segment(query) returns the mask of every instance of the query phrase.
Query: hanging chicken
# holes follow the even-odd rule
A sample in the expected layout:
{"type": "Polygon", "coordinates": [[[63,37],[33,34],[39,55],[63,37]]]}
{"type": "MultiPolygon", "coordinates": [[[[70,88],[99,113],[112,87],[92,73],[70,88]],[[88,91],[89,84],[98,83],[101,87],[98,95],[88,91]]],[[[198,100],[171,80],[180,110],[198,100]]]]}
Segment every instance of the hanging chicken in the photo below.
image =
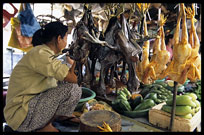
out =
{"type": "Polygon", "coordinates": [[[165,36],[163,26],[165,24],[166,18],[164,18],[164,14],[163,16],[161,13],[160,27],[159,33],[161,38],[158,38],[154,41],[159,44],[153,44],[156,46],[155,49],[156,53],[153,54],[155,54],[154,57],[145,70],[142,81],[144,84],[148,84],[153,83],[154,80],[158,79],[162,79],[164,78],[160,78],[160,74],[167,68],[166,64],[169,62],[170,54],[166,49],[165,38],[165,36]]]}
{"type": "MultiPolygon", "coordinates": [[[[139,61],[136,68],[136,72],[138,76],[139,79],[142,80],[143,80],[143,75],[145,70],[149,63],[149,48],[150,44],[149,40],[145,41],[144,42],[143,47],[143,51],[142,58],[141,62],[139,61]]],[[[144,36],[148,36],[147,26],[146,19],[146,14],[144,14],[144,36]]]]}
{"type": "Polygon", "coordinates": [[[187,14],[187,18],[188,16],[191,20],[191,24],[190,37],[189,43],[190,42],[192,48],[191,55],[187,62],[185,69],[185,70],[187,73],[187,78],[194,82],[198,79],[200,80],[201,78],[201,55],[199,54],[200,42],[198,36],[196,32],[196,29],[194,23],[196,21],[194,17],[195,15],[194,4],[192,4],[192,11],[191,8],[187,8],[186,10],[187,14]]]}
{"type": "Polygon", "coordinates": [[[177,82],[183,85],[187,78],[185,77],[184,70],[185,67],[188,59],[190,58],[191,54],[191,50],[192,50],[191,46],[188,42],[188,35],[186,22],[186,18],[185,7],[183,3],[181,4],[180,5],[181,9],[178,17],[176,29],[174,33],[174,37],[173,38],[174,42],[173,47],[173,59],[169,65],[168,66],[166,70],[162,73],[161,77],[165,77],[167,75],[172,80],[177,82]],[[179,41],[179,35],[181,16],[182,18],[182,34],[181,41],[179,41]]]}
{"type": "MultiPolygon", "coordinates": [[[[153,48],[153,54],[150,60],[151,63],[153,60],[155,60],[157,53],[161,50],[160,46],[161,42],[160,38],[162,37],[158,36],[157,36],[155,40],[154,39],[153,48]]],[[[158,32],[158,35],[161,35],[160,33],[161,33],[160,29],[158,32]]]]}

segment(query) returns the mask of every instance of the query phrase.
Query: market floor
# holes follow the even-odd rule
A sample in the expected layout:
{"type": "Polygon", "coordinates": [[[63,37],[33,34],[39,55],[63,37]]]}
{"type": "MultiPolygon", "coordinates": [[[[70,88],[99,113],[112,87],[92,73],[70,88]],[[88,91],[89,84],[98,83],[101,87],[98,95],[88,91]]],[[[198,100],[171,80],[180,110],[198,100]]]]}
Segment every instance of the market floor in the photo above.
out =
{"type": "MultiPolygon", "coordinates": [[[[122,115],[121,114],[122,124],[121,122],[122,127],[122,131],[120,132],[165,132],[163,131],[158,129],[142,123],[135,120],[122,115]]],[[[53,125],[62,132],[79,132],[79,125],[69,124],[71,123],[65,123],[53,122],[53,125]]]]}
{"type": "MultiPolygon", "coordinates": [[[[138,120],[140,121],[133,119],[129,118],[125,116],[121,115],[122,122],[121,124],[122,128],[121,132],[164,132],[164,130],[161,130],[157,128],[155,128],[149,125],[145,124],[144,125],[145,121],[145,120],[141,118],[141,119],[138,120]]],[[[67,123],[62,123],[61,121],[61,123],[57,121],[55,121],[54,120],[53,125],[62,132],[79,132],[79,124],[68,123],[66,122],[67,123]]],[[[3,132],[13,132],[11,128],[5,125],[7,125],[5,122],[3,125],[3,132]]]]}

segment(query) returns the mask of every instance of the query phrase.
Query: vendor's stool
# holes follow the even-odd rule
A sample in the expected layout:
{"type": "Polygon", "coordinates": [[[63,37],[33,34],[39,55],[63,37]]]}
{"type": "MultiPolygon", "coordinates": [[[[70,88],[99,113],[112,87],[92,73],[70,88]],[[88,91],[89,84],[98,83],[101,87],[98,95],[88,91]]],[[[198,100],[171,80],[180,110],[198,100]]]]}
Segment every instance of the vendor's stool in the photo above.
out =
{"type": "Polygon", "coordinates": [[[103,123],[103,121],[109,125],[113,132],[120,132],[122,127],[121,126],[121,118],[119,114],[115,112],[111,111],[103,110],[94,110],[90,111],[81,115],[80,120],[81,120],[79,130],[79,132],[97,132],[102,131],[96,126],[98,126],[102,127],[103,123]]]}

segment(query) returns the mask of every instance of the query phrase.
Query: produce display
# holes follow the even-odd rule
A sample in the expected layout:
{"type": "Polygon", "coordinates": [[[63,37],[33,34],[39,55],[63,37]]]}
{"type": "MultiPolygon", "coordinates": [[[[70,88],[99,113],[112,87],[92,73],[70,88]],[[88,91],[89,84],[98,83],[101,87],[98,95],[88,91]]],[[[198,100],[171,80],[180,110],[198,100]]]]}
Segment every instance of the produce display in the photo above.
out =
{"type": "MultiPolygon", "coordinates": [[[[197,99],[197,96],[193,93],[187,93],[187,94],[179,96],[179,94],[176,98],[176,104],[175,115],[188,119],[191,119],[200,109],[200,103],[197,99]]],[[[166,101],[166,105],[164,105],[162,106],[162,110],[166,112],[171,113],[171,112],[173,101],[174,100],[170,99],[166,101]]]]}
{"type": "Polygon", "coordinates": [[[112,108],[116,111],[121,114],[123,114],[129,117],[134,117],[132,118],[146,116],[148,114],[148,110],[152,107],[156,105],[156,104],[153,99],[147,98],[143,99],[142,95],[140,94],[133,94],[131,95],[127,89],[127,88],[123,87],[125,88],[121,89],[118,91],[116,99],[113,101],[112,102],[112,108]]]}
{"type": "MultiPolygon", "coordinates": [[[[149,3],[104,3],[100,5],[101,11],[97,14],[92,4],[85,3],[81,8],[81,13],[75,16],[79,21],[73,20],[73,28],[72,41],[68,48],[63,49],[61,54],[54,55],[54,58],[64,53],[76,62],[74,71],[77,76],[77,82],[80,87],[84,87],[92,89],[97,94],[93,97],[105,99],[103,101],[99,101],[92,99],[81,105],[75,111],[73,115],[80,116],[84,113],[95,110],[106,110],[115,112],[132,118],[147,117],[154,106],[158,105],[163,108],[156,109],[165,114],[172,112],[173,104],[173,93],[177,92],[176,99],[175,115],[189,120],[198,116],[194,117],[196,113],[199,114],[201,109],[201,55],[199,51],[200,47],[200,42],[196,30],[197,24],[195,24],[197,10],[194,2],[189,8],[189,4],[179,3],[179,11],[172,14],[176,16],[176,23],[170,31],[173,32],[173,45],[172,59],[170,59],[170,51],[166,48],[165,37],[170,25],[167,27],[164,26],[171,21],[167,22],[169,13],[163,11],[161,6],[155,8],[158,13],[156,21],[152,20],[149,14],[149,9],[156,5],[149,3]],[[103,19],[96,18],[99,14],[103,14],[103,19]],[[104,101],[111,100],[111,105],[104,101]],[[153,44],[151,45],[149,40],[153,40],[153,44]],[[176,84],[177,91],[175,89],[174,84],[176,84]],[[189,18],[189,23],[186,22],[189,18]],[[111,98],[108,98],[109,93],[111,98]]],[[[103,132],[113,132],[109,125],[103,120],[103,125],[97,127],[103,132]]],[[[73,7],[67,14],[74,14],[73,7]]]]}
{"type": "MultiPolygon", "coordinates": [[[[199,80],[196,82],[190,82],[188,79],[184,84],[184,85],[179,84],[178,87],[177,93],[178,95],[182,95],[186,93],[192,93],[196,94],[197,98],[197,100],[201,102],[201,80],[199,80]]],[[[173,87],[174,85],[172,80],[168,80],[166,81],[168,85],[166,86],[168,87],[165,87],[173,92],[174,88],[173,87]]]]}
{"type": "MultiPolygon", "coordinates": [[[[173,108],[173,94],[177,88],[175,115],[187,119],[192,119],[195,114],[200,111],[201,107],[201,56],[199,52],[200,44],[196,31],[195,22],[195,13],[194,4],[192,4],[192,8],[188,7],[185,7],[184,3],[179,4],[180,8],[179,12],[177,15],[177,23],[173,35],[173,55],[171,60],[170,57],[170,52],[167,50],[165,40],[165,24],[168,19],[165,13],[159,13],[158,16],[156,35],[148,34],[147,12],[151,4],[143,3],[136,3],[130,6],[131,7],[129,11],[125,10],[125,4],[109,4],[107,7],[109,14],[106,14],[108,18],[108,23],[107,28],[100,33],[94,23],[91,6],[87,5],[84,6],[84,14],[80,21],[77,23],[74,36],[79,38],[74,40],[69,50],[69,56],[78,62],[75,70],[78,77],[78,84],[87,86],[94,90],[98,96],[103,97],[107,100],[107,87],[116,92],[113,99],[111,103],[112,108],[107,104],[93,100],[88,101],[82,108],[82,112],[86,112],[94,110],[108,110],[115,111],[130,118],[147,117],[151,110],[151,108],[157,105],[163,105],[160,111],[162,110],[168,113],[171,113],[173,108]],[[100,73],[97,79],[94,75],[96,60],[100,63],[100,73]],[[138,14],[138,19],[134,26],[130,23],[131,17],[136,14],[138,14]],[[155,39],[153,45],[153,55],[150,57],[150,39],[155,39]],[[188,32],[187,19],[190,19],[191,23],[191,27],[188,32]],[[82,74],[82,66],[85,65],[85,74],[82,74]],[[116,86],[119,81],[122,85],[116,86]],[[178,85],[174,88],[174,84],[178,85]],[[91,64],[88,63],[90,59],[91,64]]],[[[104,123],[104,128],[98,127],[103,131],[109,131],[106,124],[104,123]]]]}
{"type": "Polygon", "coordinates": [[[198,81],[197,83],[196,81],[197,87],[194,91],[194,92],[197,96],[198,97],[198,101],[202,102],[201,101],[201,81],[198,81]]]}
{"type": "Polygon", "coordinates": [[[148,85],[144,85],[141,91],[140,90],[140,94],[144,97],[144,99],[150,98],[153,99],[156,104],[157,104],[167,101],[167,99],[171,99],[173,97],[172,90],[171,92],[172,87],[170,87],[167,83],[163,82],[158,82],[148,85]]]}

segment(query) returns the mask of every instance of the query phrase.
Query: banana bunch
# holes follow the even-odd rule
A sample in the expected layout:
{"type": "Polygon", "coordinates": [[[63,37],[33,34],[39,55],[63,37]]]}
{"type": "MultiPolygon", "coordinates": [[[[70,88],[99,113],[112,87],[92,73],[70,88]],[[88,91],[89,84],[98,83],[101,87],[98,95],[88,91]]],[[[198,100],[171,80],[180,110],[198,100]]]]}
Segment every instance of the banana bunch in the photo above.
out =
{"type": "Polygon", "coordinates": [[[113,132],[109,125],[110,124],[107,124],[104,120],[103,122],[103,127],[97,126],[100,130],[101,129],[100,133],[101,132],[113,132]]]}

